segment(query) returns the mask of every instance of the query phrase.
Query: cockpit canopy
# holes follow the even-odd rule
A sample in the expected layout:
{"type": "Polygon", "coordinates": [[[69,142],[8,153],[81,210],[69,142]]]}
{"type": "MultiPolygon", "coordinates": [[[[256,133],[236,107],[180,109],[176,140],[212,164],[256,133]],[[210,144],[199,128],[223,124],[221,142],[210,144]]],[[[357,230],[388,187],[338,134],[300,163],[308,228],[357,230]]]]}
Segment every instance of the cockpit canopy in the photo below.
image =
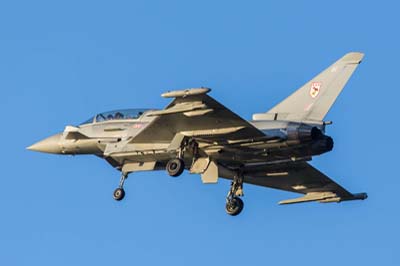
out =
{"type": "Polygon", "coordinates": [[[105,112],[98,114],[84,122],[80,125],[92,123],[97,123],[112,120],[122,120],[137,119],[141,116],[147,111],[152,110],[150,109],[124,109],[120,110],[117,110],[105,112]]]}

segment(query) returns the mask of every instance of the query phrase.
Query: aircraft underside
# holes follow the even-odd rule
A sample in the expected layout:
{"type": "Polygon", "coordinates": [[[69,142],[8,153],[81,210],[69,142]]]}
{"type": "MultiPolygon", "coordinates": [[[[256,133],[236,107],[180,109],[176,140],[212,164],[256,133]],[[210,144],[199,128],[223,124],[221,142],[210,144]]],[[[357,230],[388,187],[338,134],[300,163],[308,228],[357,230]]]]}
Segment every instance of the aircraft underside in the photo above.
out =
{"type": "MultiPolygon", "coordinates": [[[[226,211],[232,215],[237,215],[243,209],[243,203],[240,198],[243,194],[243,185],[245,181],[251,182],[251,178],[262,172],[266,172],[273,176],[280,175],[276,170],[277,166],[309,161],[313,155],[318,155],[333,149],[333,140],[319,131],[311,135],[310,129],[310,136],[306,135],[301,138],[295,138],[283,140],[275,136],[264,137],[251,140],[236,140],[229,143],[225,140],[220,140],[216,138],[205,143],[192,138],[183,138],[178,147],[170,147],[159,150],[134,150],[130,151],[127,147],[124,152],[109,153],[106,157],[107,161],[122,172],[120,184],[114,193],[115,200],[123,200],[125,193],[123,186],[126,178],[130,172],[161,170],[165,169],[170,176],[176,177],[182,174],[185,169],[194,174],[200,174],[204,183],[216,183],[219,177],[233,180],[227,198],[226,211]]],[[[144,143],[143,146],[155,145],[153,143],[144,143]]],[[[162,146],[161,142],[154,146],[162,146]]]]}

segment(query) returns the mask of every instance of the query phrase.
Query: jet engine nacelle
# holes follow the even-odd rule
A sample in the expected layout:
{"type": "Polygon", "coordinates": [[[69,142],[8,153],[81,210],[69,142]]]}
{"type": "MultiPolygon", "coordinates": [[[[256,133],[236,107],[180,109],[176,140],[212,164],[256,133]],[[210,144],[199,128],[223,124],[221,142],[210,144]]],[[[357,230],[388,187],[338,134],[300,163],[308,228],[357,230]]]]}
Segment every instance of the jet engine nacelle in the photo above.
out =
{"type": "Polygon", "coordinates": [[[314,127],[309,125],[303,124],[296,124],[292,123],[294,124],[289,124],[287,128],[287,136],[288,140],[297,140],[301,142],[305,142],[319,139],[323,134],[321,130],[314,126],[314,127]]]}

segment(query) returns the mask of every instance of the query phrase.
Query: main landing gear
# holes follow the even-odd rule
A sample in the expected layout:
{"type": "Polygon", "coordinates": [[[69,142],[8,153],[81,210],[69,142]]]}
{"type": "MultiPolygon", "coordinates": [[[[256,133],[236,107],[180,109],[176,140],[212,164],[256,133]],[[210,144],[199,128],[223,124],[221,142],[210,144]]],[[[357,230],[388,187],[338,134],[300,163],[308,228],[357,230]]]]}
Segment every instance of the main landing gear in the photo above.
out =
{"type": "Polygon", "coordinates": [[[228,215],[235,216],[241,213],[242,209],[243,211],[244,204],[240,197],[243,196],[243,181],[244,177],[241,173],[236,175],[235,175],[231,183],[231,187],[226,198],[226,204],[225,209],[228,215]]]}
{"type": "Polygon", "coordinates": [[[191,139],[184,139],[181,144],[180,148],[178,149],[177,150],[177,158],[172,159],[168,162],[166,166],[166,170],[169,175],[173,177],[177,177],[181,175],[185,169],[185,164],[183,159],[184,157],[185,152],[189,152],[193,157],[193,163],[198,156],[198,144],[195,140],[191,139]]]}
{"type": "Polygon", "coordinates": [[[123,188],[124,183],[128,176],[128,173],[122,172],[121,178],[120,180],[119,187],[114,191],[113,196],[116,201],[121,201],[125,196],[125,192],[123,188]]]}

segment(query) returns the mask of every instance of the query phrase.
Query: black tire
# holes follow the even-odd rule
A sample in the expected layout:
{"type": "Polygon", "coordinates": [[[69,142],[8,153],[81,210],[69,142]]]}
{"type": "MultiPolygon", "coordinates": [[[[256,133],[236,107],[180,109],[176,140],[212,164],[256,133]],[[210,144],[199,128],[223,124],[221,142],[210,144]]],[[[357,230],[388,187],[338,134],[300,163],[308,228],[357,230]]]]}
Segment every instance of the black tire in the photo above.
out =
{"type": "Polygon", "coordinates": [[[118,188],[114,190],[113,197],[116,201],[121,201],[125,196],[125,192],[123,188],[118,188]]]}
{"type": "Polygon", "coordinates": [[[244,205],[243,201],[238,197],[233,197],[231,200],[226,203],[226,207],[225,207],[227,214],[232,215],[230,216],[235,216],[239,214],[240,214],[243,209],[244,205]]]}
{"type": "Polygon", "coordinates": [[[183,172],[185,168],[184,161],[181,159],[177,158],[169,161],[166,166],[166,169],[169,175],[173,177],[177,177],[181,175],[183,172]]]}

